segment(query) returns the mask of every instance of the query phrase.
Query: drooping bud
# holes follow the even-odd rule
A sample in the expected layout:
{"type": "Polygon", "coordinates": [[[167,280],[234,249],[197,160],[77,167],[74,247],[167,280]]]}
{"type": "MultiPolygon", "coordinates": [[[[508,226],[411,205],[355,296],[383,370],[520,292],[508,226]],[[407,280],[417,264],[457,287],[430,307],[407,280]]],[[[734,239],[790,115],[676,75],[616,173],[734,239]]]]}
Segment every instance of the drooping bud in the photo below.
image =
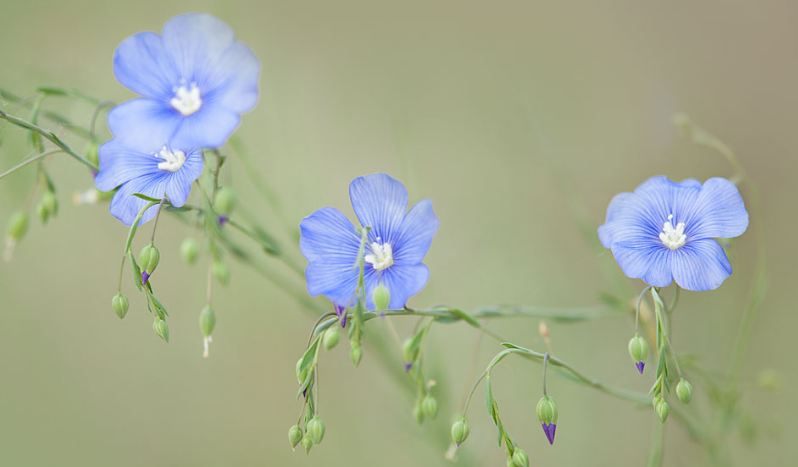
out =
{"type": "Polygon", "coordinates": [[[186,238],[182,243],[180,249],[181,255],[183,259],[187,264],[192,265],[196,263],[199,253],[199,244],[195,239],[191,238],[186,238]]]}
{"type": "MultiPolygon", "coordinates": [[[[148,274],[147,280],[152,274],[158,265],[160,258],[160,254],[158,249],[154,244],[150,243],[143,247],[139,254],[138,260],[140,269],[148,274]]],[[[146,279],[142,281],[146,284],[146,279]]]]}
{"type": "Polygon", "coordinates": [[[225,216],[229,216],[235,208],[237,197],[234,191],[228,187],[221,187],[216,194],[214,202],[214,209],[216,213],[225,216]]]}
{"type": "Polygon", "coordinates": [[[536,412],[538,419],[541,423],[542,428],[546,437],[550,444],[554,443],[556,432],[558,416],[558,411],[556,403],[551,397],[546,395],[540,399],[536,407],[536,412]]]}
{"type": "Polygon", "coordinates": [[[468,423],[466,419],[463,417],[453,422],[451,429],[451,437],[456,446],[460,446],[468,437],[470,433],[470,428],[468,423]]]}
{"type": "Polygon", "coordinates": [[[29,218],[27,213],[20,211],[15,213],[10,217],[7,230],[8,236],[15,241],[18,241],[24,237],[28,230],[29,218]]]}
{"type": "Polygon", "coordinates": [[[436,399],[431,395],[427,394],[423,399],[421,403],[421,408],[423,412],[425,418],[429,419],[433,419],[437,416],[438,410],[438,403],[436,399]]]}
{"type": "Polygon", "coordinates": [[[36,208],[37,215],[42,223],[42,224],[46,224],[48,222],[49,218],[49,213],[46,207],[40,202],[39,202],[36,208]]]}
{"type": "Polygon", "coordinates": [[[297,424],[290,427],[288,432],[288,436],[289,442],[292,448],[296,448],[297,445],[301,442],[303,435],[302,431],[297,424]]]}
{"type": "Polygon", "coordinates": [[[320,444],[324,438],[325,430],[325,424],[319,417],[314,417],[307,423],[306,428],[307,434],[311,439],[314,444],[320,444]]]}
{"type": "Polygon", "coordinates": [[[660,397],[656,399],[655,406],[655,410],[661,422],[665,422],[668,417],[669,413],[669,404],[665,400],[660,397]]]}
{"type": "Polygon", "coordinates": [[[213,262],[212,269],[212,274],[220,284],[224,285],[228,285],[230,281],[230,270],[224,262],[218,260],[213,262]]]}
{"type": "Polygon", "coordinates": [[[425,416],[421,403],[417,401],[413,409],[413,416],[415,420],[418,424],[422,424],[424,422],[425,416]]]}
{"type": "Polygon", "coordinates": [[[362,358],[362,348],[359,342],[353,340],[351,343],[350,356],[354,366],[358,366],[362,358]]]}
{"type": "Polygon", "coordinates": [[[160,318],[156,318],[153,323],[153,329],[156,334],[166,342],[168,343],[170,335],[168,325],[166,321],[160,318]]]}
{"type": "Polygon", "coordinates": [[[519,448],[516,448],[513,454],[512,458],[512,462],[515,467],[529,467],[529,461],[528,456],[524,450],[519,448]]]}
{"type": "Polygon", "coordinates": [[[129,303],[127,297],[120,292],[115,295],[112,299],[112,307],[117,316],[121,319],[125,317],[128,311],[129,307],[129,303]]]}
{"type": "Polygon", "coordinates": [[[99,166],[98,144],[93,141],[88,144],[86,151],[86,159],[90,162],[95,166],[99,166]]]}
{"type": "Polygon", "coordinates": [[[413,339],[409,338],[404,341],[403,346],[403,358],[406,363],[411,363],[415,358],[415,349],[413,339]]]}
{"type": "Polygon", "coordinates": [[[308,435],[305,435],[302,439],[301,443],[306,453],[309,453],[310,451],[313,446],[313,442],[308,435]]]}
{"type": "Polygon", "coordinates": [[[56,196],[53,191],[48,189],[49,190],[45,190],[40,201],[40,204],[44,209],[47,213],[48,217],[53,217],[57,214],[58,210],[58,201],[56,196]]]}
{"type": "Polygon", "coordinates": [[[380,283],[372,292],[372,299],[375,306],[376,311],[383,311],[387,309],[390,303],[390,291],[384,284],[380,283]]]}
{"type": "Polygon", "coordinates": [[[631,357],[634,362],[636,367],[640,374],[644,373],[645,361],[648,355],[648,345],[644,338],[636,334],[635,336],[630,339],[628,346],[628,350],[631,357]]]}
{"type": "Polygon", "coordinates": [[[323,344],[326,350],[330,350],[334,348],[339,343],[340,337],[340,332],[336,326],[333,326],[324,332],[323,340],[323,344]]]}
{"type": "Polygon", "coordinates": [[[210,337],[215,327],[216,322],[216,318],[214,310],[209,306],[204,307],[199,316],[199,323],[200,329],[204,337],[210,337]]]}
{"type": "Polygon", "coordinates": [[[310,366],[302,367],[303,358],[299,358],[296,364],[296,376],[299,384],[303,384],[307,378],[310,366]]]}
{"type": "Polygon", "coordinates": [[[677,396],[681,402],[687,404],[691,401],[692,397],[692,384],[684,378],[681,378],[676,387],[676,392],[677,396]]]}

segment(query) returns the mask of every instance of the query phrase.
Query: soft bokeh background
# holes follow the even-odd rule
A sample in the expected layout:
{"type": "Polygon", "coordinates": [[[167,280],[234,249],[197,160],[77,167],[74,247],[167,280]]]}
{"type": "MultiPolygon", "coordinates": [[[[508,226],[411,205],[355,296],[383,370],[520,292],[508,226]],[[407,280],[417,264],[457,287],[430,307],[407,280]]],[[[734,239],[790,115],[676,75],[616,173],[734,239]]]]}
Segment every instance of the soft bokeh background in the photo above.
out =
{"type": "MultiPolygon", "coordinates": [[[[208,11],[226,20],[263,61],[262,98],[237,132],[292,223],[324,204],[349,210],[346,186],[355,175],[387,170],[407,184],[413,199],[432,198],[442,226],[428,256],[432,279],[412,305],[455,304],[467,309],[496,302],[553,305],[590,305],[619,281],[634,290],[641,286],[625,279],[586,233],[601,222],[608,199],[654,174],[703,178],[731,173],[722,157],[688,143],[670,122],[674,112],[685,112],[734,147],[759,191],[759,205],[751,207],[752,230],[733,246],[735,273],[718,292],[684,295],[673,327],[678,350],[697,354],[711,370],[725,370],[751,284],[757,241],[765,243],[769,291],[744,363],[744,400],[760,427],[758,444],[750,447],[734,434],[726,447],[738,465],[794,465],[795,365],[792,353],[795,266],[796,132],[798,125],[798,5],[789,1],[552,2],[212,1],[0,1],[0,86],[27,96],[40,84],[73,87],[103,98],[123,100],[131,95],[113,79],[111,57],[118,42],[135,31],[158,30],[171,15],[186,11],[208,11]],[[782,391],[766,392],[755,384],[761,370],[772,368],[782,376],[782,391]]],[[[101,207],[72,206],[71,194],[92,184],[78,164],[58,157],[47,163],[58,184],[62,208],[58,218],[44,229],[35,221],[12,263],[0,265],[0,466],[88,466],[445,465],[440,442],[472,376],[473,330],[462,325],[434,327],[429,347],[442,385],[440,423],[419,428],[413,422],[400,368],[381,368],[368,351],[361,368],[353,369],[343,346],[322,357],[321,413],[328,423],[327,439],[308,456],[288,449],[285,432],[299,412],[293,369],[313,320],[282,290],[247,268],[233,264],[233,283],[215,294],[219,322],[210,360],[203,360],[196,317],[204,302],[204,268],[183,266],[176,250],[189,229],[168,217],[158,229],[163,260],[156,276],[162,298],[171,311],[172,342],[167,346],[154,337],[143,302],[136,295],[127,319],[120,322],[109,309],[125,230],[101,207]]],[[[562,409],[557,444],[549,448],[533,416],[539,394],[539,366],[510,359],[496,374],[496,393],[512,433],[529,452],[534,465],[644,465],[654,422],[652,414],[555,377],[550,384],[562,409]]],[[[645,391],[652,381],[635,375],[625,349],[633,324],[623,317],[599,322],[551,326],[555,352],[601,380],[645,391]]],[[[472,409],[473,430],[461,465],[505,465],[479,395],[472,409]]],[[[233,157],[223,181],[236,187],[246,208],[277,233],[284,228],[233,157]]],[[[671,422],[666,439],[666,466],[696,466],[704,460],[701,449],[671,422]]],[[[26,203],[35,171],[28,169],[0,182],[0,219],[26,203]]],[[[24,133],[2,124],[1,168],[8,167],[27,153],[24,133]]],[[[542,348],[535,321],[512,321],[494,327],[520,344],[542,348]]],[[[47,104],[85,123],[92,108],[55,98],[47,104]]],[[[372,322],[367,337],[394,345],[383,324],[372,322]]],[[[485,341],[477,364],[482,368],[497,348],[485,341]]],[[[281,264],[264,259],[276,273],[290,274],[281,264]]],[[[410,322],[397,322],[401,334],[409,332],[410,322]]]]}

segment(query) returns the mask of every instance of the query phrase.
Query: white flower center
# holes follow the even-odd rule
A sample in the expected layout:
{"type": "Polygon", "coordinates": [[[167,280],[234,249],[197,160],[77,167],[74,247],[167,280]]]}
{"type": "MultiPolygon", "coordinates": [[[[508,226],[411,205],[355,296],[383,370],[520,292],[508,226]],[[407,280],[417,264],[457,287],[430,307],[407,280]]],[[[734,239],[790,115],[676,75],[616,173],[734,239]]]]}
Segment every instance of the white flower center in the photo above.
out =
{"type": "Polygon", "coordinates": [[[171,150],[165,146],[164,146],[156,156],[164,160],[157,165],[158,169],[173,172],[178,171],[184,164],[186,160],[186,156],[184,152],[179,150],[171,150]]]}
{"type": "Polygon", "coordinates": [[[200,91],[196,84],[191,83],[190,89],[184,85],[179,86],[175,91],[175,96],[170,100],[170,104],[184,116],[188,116],[198,111],[202,105],[202,100],[200,95],[200,91]]]}
{"type": "Polygon", "coordinates": [[[674,227],[672,223],[673,217],[672,214],[668,216],[668,220],[664,223],[662,231],[659,235],[661,242],[667,247],[672,250],[675,250],[681,247],[686,243],[685,226],[685,222],[680,222],[674,227]]]}
{"type": "Polygon", "coordinates": [[[372,253],[364,255],[364,261],[372,265],[375,270],[380,271],[386,269],[394,264],[391,244],[387,243],[381,244],[377,242],[373,242],[371,246],[372,253]]]}

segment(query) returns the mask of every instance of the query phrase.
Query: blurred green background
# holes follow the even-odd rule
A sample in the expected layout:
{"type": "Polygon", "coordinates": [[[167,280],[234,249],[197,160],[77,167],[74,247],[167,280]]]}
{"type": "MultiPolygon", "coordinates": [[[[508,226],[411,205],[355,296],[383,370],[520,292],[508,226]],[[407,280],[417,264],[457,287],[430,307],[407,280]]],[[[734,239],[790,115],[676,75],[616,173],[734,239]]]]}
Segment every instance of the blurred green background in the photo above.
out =
{"type": "MultiPolygon", "coordinates": [[[[227,21],[263,62],[261,100],[237,132],[292,224],[322,205],[332,205],[350,212],[346,186],[355,175],[386,171],[406,182],[413,201],[431,198],[442,224],[426,261],[433,272],[428,286],[410,305],[452,304],[468,309],[489,304],[590,305],[620,282],[634,292],[641,284],[624,279],[609,254],[599,251],[593,234],[613,193],[630,190],[651,174],[703,178],[732,173],[722,157],[689,143],[671,123],[672,114],[683,111],[734,147],[759,191],[758,206],[749,205],[752,228],[732,248],[735,273],[717,292],[684,294],[674,322],[674,345],[716,372],[725,370],[753,279],[757,241],[765,245],[769,293],[756,323],[742,373],[743,399],[758,427],[755,445],[733,433],[725,447],[737,465],[795,465],[795,363],[789,346],[797,320],[794,310],[796,199],[798,104],[798,5],[791,1],[551,2],[542,1],[450,2],[315,1],[0,1],[0,86],[28,97],[39,84],[71,87],[118,102],[132,95],[113,79],[111,57],[118,42],[135,31],[159,30],[170,16],[187,11],[208,11],[227,21]],[[760,371],[773,368],[781,377],[781,391],[767,392],[756,385],[760,371]]],[[[83,168],[59,155],[46,163],[57,182],[62,211],[45,229],[35,222],[10,263],[0,264],[0,466],[409,466],[442,466],[449,421],[474,377],[475,331],[463,325],[433,327],[428,348],[440,386],[440,423],[419,427],[414,424],[401,367],[382,368],[368,348],[362,366],[353,370],[344,345],[322,356],[320,413],[327,422],[327,438],[308,457],[287,447],[286,432],[300,410],[293,371],[313,321],[283,290],[247,268],[233,263],[233,284],[215,291],[218,324],[210,359],[202,360],[197,315],[205,302],[204,267],[189,268],[179,260],[178,247],[191,230],[170,217],[158,229],[162,260],[156,279],[161,297],[171,312],[172,343],[165,345],[153,334],[144,303],[125,280],[132,302],[130,315],[120,323],[109,307],[126,230],[100,206],[73,206],[71,195],[92,185],[83,168]]],[[[655,421],[653,414],[555,377],[549,383],[561,411],[557,443],[549,448],[533,415],[540,382],[539,366],[512,358],[495,373],[495,392],[510,430],[536,465],[644,466],[655,421]]],[[[652,377],[636,377],[625,348],[634,323],[622,317],[571,325],[550,324],[555,353],[587,373],[615,384],[646,392],[652,377]]],[[[472,433],[460,465],[505,465],[479,394],[471,411],[472,433]]],[[[279,235],[284,228],[233,156],[222,181],[235,187],[248,211],[279,235]]],[[[674,423],[668,423],[666,466],[696,466],[704,461],[703,451],[674,423]]],[[[0,182],[1,219],[28,202],[35,171],[29,168],[0,182]]],[[[9,167],[28,153],[24,133],[1,124],[0,168],[9,167]]],[[[543,349],[535,320],[512,320],[492,325],[519,344],[543,349]]],[[[47,105],[85,123],[92,107],[54,98],[47,105]]],[[[398,358],[399,350],[381,321],[369,324],[367,340],[384,342],[398,358]]],[[[482,369],[497,347],[485,340],[477,355],[482,369]]],[[[287,268],[264,257],[269,270],[288,276],[287,268]]],[[[413,322],[397,321],[400,334],[409,334],[413,322]]],[[[298,253],[290,238],[282,236],[292,254],[298,253]]]]}

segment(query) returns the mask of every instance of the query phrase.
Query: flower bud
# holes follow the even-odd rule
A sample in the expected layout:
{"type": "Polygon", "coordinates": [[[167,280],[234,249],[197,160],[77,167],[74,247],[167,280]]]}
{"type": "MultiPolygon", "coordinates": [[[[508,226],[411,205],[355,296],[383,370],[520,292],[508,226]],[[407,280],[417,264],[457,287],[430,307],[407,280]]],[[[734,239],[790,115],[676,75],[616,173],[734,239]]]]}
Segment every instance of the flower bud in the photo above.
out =
{"type": "Polygon", "coordinates": [[[326,350],[330,350],[334,348],[339,342],[340,338],[340,332],[336,326],[333,326],[325,332],[323,338],[323,344],[326,350]]]}
{"type": "Polygon", "coordinates": [[[117,293],[112,299],[112,307],[117,316],[121,319],[125,317],[128,311],[129,307],[129,303],[127,297],[121,293],[117,293]]]}
{"type": "Polygon", "coordinates": [[[313,441],[307,435],[302,438],[301,444],[307,454],[308,454],[313,446],[313,441]]]}
{"type": "Polygon", "coordinates": [[[9,237],[14,240],[17,241],[23,238],[27,231],[29,220],[27,213],[20,211],[13,214],[9,220],[7,231],[9,237]]]}
{"type": "Polygon", "coordinates": [[[552,398],[548,396],[543,396],[539,401],[536,407],[536,413],[542,428],[547,439],[551,445],[554,443],[556,432],[558,416],[558,410],[556,404],[552,398]]]}
{"type": "Polygon", "coordinates": [[[528,467],[529,463],[528,456],[523,449],[517,448],[514,452],[512,458],[512,462],[515,467],[528,467]]]}
{"type": "Polygon", "coordinates": [[[415,358],[415,349],[413,343],[413,339],[409,338],[404,341],[403,346],[403,358],[406,363],[411,363],[415,358]]]}
{"type": "Polygon", "coordinates": [[[48,222],[50,216],[49,212],[43,203],[39,202],[36,208],[37,215],[42,223],[45,224],[48,222]]]}
{"type": "Polygon", "coordinates": [[[88,145],[86,152],[86,159],[90,162],[95,166],[99,166],[98,144],[92,141],[88,145]]]}
{"type": "Polygon", "coordinates": [[[204,337],[210,337],[214,329],[216,322],[216,318],[214,310],[209,306],[204,307],[199,316],[199,323],[200,329],[204,337]]]}
{"type": "Polygon", "coordinates": [[[302,366],[303,358],[299,358],[296,364],[296,376],[299,384],[303,384],[307,378],[310,367],[309,365],[303,369],[302,366]]]}
{"type": "Polygon", "coordinates": [[[668,417],[669,413],[669,405],[663,398],[657,398],[655,405],[655,410],[661,422],[665,422],[668,417]]]}
{"type": "Polygon", "coordinates": [[[470,429],[467,421],[464,417],[457,420],[452,424],[451,431],[451,437],[456,446],[460,446],[468,437],[470,433],[470,429]]]}
{"type": "Polygon", "coordinates": [[[413,412],[413,416],[415,420],[418,424],[422,424],[424,421],[425,417],[423,409],[421,404],[417,402],[414,407],[413,412]]]}
{"type": "Polygon", "coordinates": [[[678,383],[676,387],[676,393],[679,400],[687,405],[691,401],[692,397],[692,384],[685,379],[681,378],[678,383]]]}
{"type": "Polygon", "coordinates": [[[230,271],[226,264],[221,261],[213,261],[212,270],[212,274],[220,284],[224,285],[228,285],[230,281],[230,271]]]}
{"type": "Polygon", "coordinates": [[[358,366],[362,358],[362,349],[360,343],[355,341],[351,341],[351,345],[350,356],[354,366],[358,366]]]}
{"type": "Polygon", "coordinates": [[[423,398],[421,405],[422,410],[426,419],[433,419],[437,416],[438,410],[438,403],[436,399],[432,396],[428,394],[423,398]]]}
{"type": "Polygon", "coordinates": [[[151,243],[144,246],[140,252],[138,260],[140,269],[150,275],[152,275],[158,264],[160,259],[160,255],[159,250],[151,243]]]}
{"type": "Polygon", "coordinates": [[[48,189],[43,194],[40,203],[48,213],[48,217],[52,217],[56,215],[58,211],[58,201],[56,196],[53,191],[48,189]]]}
{"type": "Polygon", "coordinates": [[[237,199],[235,192],[231,188],[225,187],[221,187],[216,194],[214,202],[214,209],[216,213],[228,217],[235,207],[237,199]]]}
{"type": "Polygon", "coordinates": [[[189,265],[195,264],[199,254],[199,247],[198,243],[195,239],[191,238],[186,238],[182,243],[180,249],[181,255],[184,261],[189,265]]]}
{"type": "Polygon", "coordinates": [[[166,321],[160,318],[156,318],[153,323],[153,328],[156,334],[160,337],[168,344],[170,335],[168,325],[166,321]]]}
{"type": "Polygon", "coordinates": [[[314,417],[307,423],[306,428],[307,434],[310,438],[314,444],[320,444],[324,438],[325,430],[325,424],[319,417],[314,417]]]}
{"type": "Polygon", "coordinates": [[[628,346],[628,351],[640,374],[644,372],[645,361],[648,355],[648,346],[645,340],[640,336],[636,334],[633,338],[630,339],[628,346]]]}
{"type": "Polygon", "coordinates": [[[301,442],[303,435],[302,431],[297,424],[290,427],[288,432],[288,436],[289,442],[292,448],[294,448],[301,442]]]}
{"type": "Polygon", "coordinates": [[[381,283],[372,291],[372,299],[375,306],[376,311],[383,311],[387,309],[390,303],[390,292],[388,288],[381,283]]]}

